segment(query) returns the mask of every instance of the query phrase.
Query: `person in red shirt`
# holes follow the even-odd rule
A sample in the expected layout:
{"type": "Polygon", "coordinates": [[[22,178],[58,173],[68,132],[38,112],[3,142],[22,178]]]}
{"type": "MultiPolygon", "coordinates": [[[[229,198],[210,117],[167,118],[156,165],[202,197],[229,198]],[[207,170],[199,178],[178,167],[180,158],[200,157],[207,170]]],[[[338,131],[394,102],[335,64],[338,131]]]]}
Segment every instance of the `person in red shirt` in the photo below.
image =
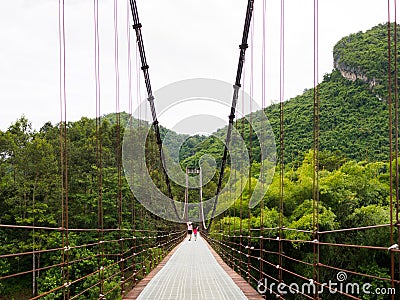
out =
{"type": "Polygon", "coordinates": [[[194,237],[195,242],[197,239],[198,229],[199,229],[197,225],[196,227],[194,227],[193,231],[194,237]]]}

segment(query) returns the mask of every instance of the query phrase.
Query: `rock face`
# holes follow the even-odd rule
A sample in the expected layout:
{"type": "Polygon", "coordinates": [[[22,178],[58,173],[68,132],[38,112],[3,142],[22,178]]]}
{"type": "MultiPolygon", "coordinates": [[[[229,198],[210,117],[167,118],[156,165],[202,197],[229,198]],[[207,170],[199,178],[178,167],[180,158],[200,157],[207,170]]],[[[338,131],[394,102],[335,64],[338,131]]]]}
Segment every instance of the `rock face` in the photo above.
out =
{"type": "Polygon", "coordinates": [[[334,68],[340,71],[341,75],[347,79],[353,81],[357,79],[359,79],[369,84],[370,88],[374,88],[377,84],[377,80],[374,78],[368,78],[360,68],[349,67],[340,62],[340,56],[334,58],[334,68]]]}
{"type": "MultiPolygon", "coordinates": [[[[364,32],[360,31],[344,37],[335,44],[333,51],[333,56],[334,68],[341,73],[343,77],[351,81],[359,80],[366,83],[371,91],[380,99],[387,100],[389,96],[388,93],[390,85],[393,90],[394,82],[395,59],[400,57],[400,50],[394,43],[395,23],[386,24],[379,24],[364,32]],[[397,56],[394,55],[397,50],[397,56]],[[391,81],[389,79],[391,73],[391,81]]],[[[397,40],[400,40],[400,34],[397,30],[397,40]]]]}

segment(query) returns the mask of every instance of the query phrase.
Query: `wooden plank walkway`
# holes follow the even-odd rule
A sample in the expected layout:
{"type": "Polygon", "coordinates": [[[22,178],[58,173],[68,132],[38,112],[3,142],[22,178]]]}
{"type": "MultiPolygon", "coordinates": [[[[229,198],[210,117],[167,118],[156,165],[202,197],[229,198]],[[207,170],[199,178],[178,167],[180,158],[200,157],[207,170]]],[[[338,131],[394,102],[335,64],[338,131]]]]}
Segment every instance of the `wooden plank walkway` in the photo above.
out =
{"type": "Polygon", "coordinates": [[[131,291],[123,299],[153,300],[156,299],[165,300],[170,299],[187,300],[200,300],[207,299],[211,300],[260,299],[264,299],[249,284],[228,266],[227,266],[213,249],[208,244],[205,240],[200,237],[195,241],[191,241],[185,240],[178,246],[145,278],[131,291]]]}

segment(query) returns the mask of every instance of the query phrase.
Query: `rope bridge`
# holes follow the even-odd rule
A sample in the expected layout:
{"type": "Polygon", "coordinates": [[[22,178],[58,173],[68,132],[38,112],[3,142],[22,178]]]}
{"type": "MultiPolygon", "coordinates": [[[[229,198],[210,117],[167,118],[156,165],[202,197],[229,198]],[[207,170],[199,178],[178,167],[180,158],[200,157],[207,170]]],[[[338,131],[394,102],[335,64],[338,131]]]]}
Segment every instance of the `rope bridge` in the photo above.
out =
{"type": "MultiPolygon", "coordinates": [[[[244,118],[238,120],[236,111],[241,87],[247,83],[243,74],[246,48],[253,49],[254,23],[252,17],[254,0],[248,0],[238,65],[225,144],[213,208],[208,214],[209,224],[205,224],[200,187],[200,203],[203,227],[202,236],[229,266],[267,298],[272,295],[278,299],[292,299],[289,290],[305,299],[321,299],[321,293],[334,291],[338,299],[361,299],[361,295],[351,290],[330,286],[326,283],[335,278],[344,283],[348,276],[357,283],[371,282],[375,286],[381,286],[391,292],[390,299],[396,299],[400,280],[399,246],[400,242],[399,219],[399,179],[398,152],[398,86],[393,74],[397,74],[397,25],[391,26],[390,0],[388,0],[388,101],[390,209],[390,223],[386,224],[331,230],[321,229],[320,176],[320,97],[318,77],[318,0],[314,0],[314,69],[313,110],[312,189],[310,231],[286,227],[284,218],[286,161],[285,142],[285,107],[284,102],[285,72],[285,1],[281,0],[280,13],[280,88],[278,149],[279,201],[276,226],[270,228],[264,213],[267,207],[262,199],[258,206],[243,211],[243,205],[217,216],[218,197],[223,186],[231,132],[235,128],[250,140],[248,145],[251,162],[253,147],[253,127],[245,134],[244,118]],[[381,260],[388,266],[389,272],[374,274],[347,266],[332,260],[333,256],[350,257],[356,253],[381,260]],[[354,237],[373,235],[387,232],[390,240],[380,244],[370,244],[354,237]],[[254,220],[256,211],[260,212],[258,220],[254,220]],[[307,283],[307,290],[299,287],[307,283]],[[285,292],[276,290],[278,286],[285,292]]],[[[98,0],[93,2],[96,119],[93,140],[94,163],[92,175],[96,184],[90,195],[96,199],[96,218],[94,226],[70,227],[74,222],[69,210],[75,200],[70,183],[72,177],[80,175],[74,169],[72,125],[68,122],[67,105],[65,14],[65,0],[59,0],[60,121],[58,125],[59,141],[58,147],[59,163],[60,217],[56,226],[38,226],[39,220],[33,217],[32,225],[0,224],[1,235],[16,237],[5,241],[6,245],[18,244],[19,240],[29,240],[31,248],[18,247],[12,251],[0,253],[0,262],[8,267],[0,275],[0,286],[9,286],[32,277],[32,294],[28,299],[120,299],[164,259],[169,252],[182,242],[186,236],[185,227],[162,219],[150,213],[132,196],[128,196],[122,170],[122,140],[124,126],[142,121],[129,119],[124,125],[120,108],[119,40],[117,0],[114,0],[114,8],[115,122],[114,142],[115,158],[111,166],[104,148],[106,141],[106,127],[101,108],[100,51],[98,0]],[[106,179],[111,167],[117,176],[113,183],[116,189],[110,197],[110,184],[106,179]],[[107,219],[111,208],[116,211],[116,224],[111,224],[107,219]],[[44,282],[39,279],[44,272],[53,275],[53,282],[44,282]],[[40,242],[44,239],[52,240],[45,246],[40,242]]],[[[165,165],[160,130],[144,47],[136,1],[130,0],[127,4],[127,14],[131,13],[137,41],[136,61],[144,75],[147,97],[152,112],[153,143],[157,144],[158,167],[165,182],[164,193],[174,200],[171,184],[165,165]]],[[[266,65],[265,50],[267,41],[265,32],[267,0],[263,0],[262,73],[262,109],[266,107],[265,73],[266,65]]],[[[130,35],[128,34],[129,115],[132,115],[133,99],[132,87],[130,35]]],[[[186,193],[183,215],[172,201],[177,220],[188,221],[188,197],[186,193]]],[[[253,53],[250,55],[250,89],[253,94],[253,53]]],[[[250,169],[247,183],[240,177],[240,185],[251,187],[252,169],[250,169]]],[[[137,75],[138,84],[136,97],[140,99],[140,79],[137,75]]],[[[36,211],[38,203],[32,200],[32,212],[36,211]]],[[[191,172],[201,175],[201,170],[187,170],[187,174],[191,172]]],[[[240,204],[244,201],[242,193],[239,198],[240,204]]]]}

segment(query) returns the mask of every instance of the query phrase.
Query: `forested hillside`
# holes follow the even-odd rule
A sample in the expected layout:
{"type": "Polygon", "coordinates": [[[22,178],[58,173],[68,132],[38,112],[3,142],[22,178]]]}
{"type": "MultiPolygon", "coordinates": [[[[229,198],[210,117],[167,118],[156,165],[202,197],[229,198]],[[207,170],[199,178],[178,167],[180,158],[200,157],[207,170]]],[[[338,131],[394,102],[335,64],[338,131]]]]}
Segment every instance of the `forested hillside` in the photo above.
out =
{"type": "MultiPolygon", "coordinates": [[[[63,276],[59,265],[64,257],[59,249],[64,242],[60,229],[66,216],[66,212],[61,200],[67,189],[62,186],[60,144],[60,124],[45,123],[37,132],[23,115],[5,131],[0,131],[0,225],[7,225],[0,228],[0,255],[38,251],[43,251],[35,255],[25,255],[0,259],[0,277],[21,272],[23,274],[15,278],[0,280],[0,299],[29,299],[32,295],[32,275],[28,270],[32,270],[33,262],[38,270],[34,282],[38,294],[45,292],[62,285],[63,276]],[[46,249],[54,249],[47,253],[46,249]]],[[[100,263],[108,266],[103,276],[114,278],[104,286],[109,290],[113,290],[109,299],[118,299],[120,295],[119,281],[122,277],[113,275],[120,269],[115,263],[119,250],[118,244],[106,243],[103,250],[93,245],[99,241],[98,228],[106,229],[103,239],[110,241],[119,241],[119,221],[124,230],[121,236],[132,239],[131,230],[135,230],[135,238],[140,238],[142,230],[146,236],[146,231],[160,232],[166,228],[166,221],[158,219],[144,209],[134,197],[125,179],[119,185],[118,174],[118,161],[124,128],[117,125],[115,114],[103,116],[96,127],[96,120],[84,117],[75,122],[69,122],[62,127],[68,132],[64,147],[68,178],[68,225],[71,230],[68,235],[68,244],[75,249],[69,252],[69,260],[77,263],[77,267],[71,267],[68,274],[70,281],[77,281],[69,290],[74,294],[83,293],[78,299],[93,299],[99,295],[99,286],[83,292],[98,281],[99,254],[104,253],[108,254],[100,263]],[[120,192],[122,198],[120,207],[119,198],[120,192]],[[119,214],[121,208],[121,220],[119,214]]],[[[166,191],[162,173],[153,171],[161,169],[154,135],[151,131],[148,138],[150,146],[147,152],[147,166],[161,190],[166,191]]],[[[141,243],[133,248],[137,253],[125,262],[143,267],[143,272],[148,272],[154,261],[146,256],[141,243]]],[[[41,299],[62,299],[63,290],[59,290],[41,299]]],[[[158,250],[145,250],[154,252],[155,257],[161,258],[166,254],[162,248],[158,250]]],[[[128,114],[120,113],[121,123],[127,124],[129,118],[128,114]]]]}

